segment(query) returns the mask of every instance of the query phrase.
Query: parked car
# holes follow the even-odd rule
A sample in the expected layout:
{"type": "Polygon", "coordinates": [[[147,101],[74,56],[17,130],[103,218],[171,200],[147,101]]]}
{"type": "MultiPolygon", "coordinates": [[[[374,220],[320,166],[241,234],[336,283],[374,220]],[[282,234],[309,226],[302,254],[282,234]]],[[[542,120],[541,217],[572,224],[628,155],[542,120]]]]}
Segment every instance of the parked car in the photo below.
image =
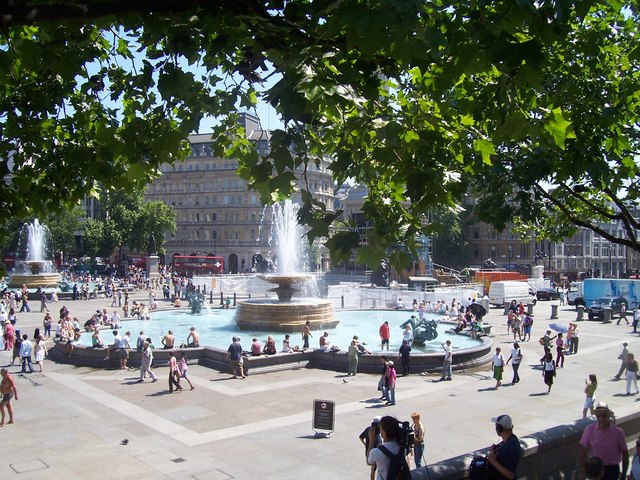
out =
{"type": "Polygon", "coordinates": [[[615,314],[620,315],[623,304],[627,310],[628,304],[626,298],[620,297],[606,296],[608,297],[601,297],[595,300],[587,309],[588,316],[589,320],[598,319],[602,319],[604,316],[604,308],[611,308],[612,318],[615,314]]]}
{"type": "Polygon", "coordinates": [[[536,291],[536,296],[537,300],[560,300],[560,293],[556,290],[552,288],[544,287],[546,288],[541,288],[536,291]]]}

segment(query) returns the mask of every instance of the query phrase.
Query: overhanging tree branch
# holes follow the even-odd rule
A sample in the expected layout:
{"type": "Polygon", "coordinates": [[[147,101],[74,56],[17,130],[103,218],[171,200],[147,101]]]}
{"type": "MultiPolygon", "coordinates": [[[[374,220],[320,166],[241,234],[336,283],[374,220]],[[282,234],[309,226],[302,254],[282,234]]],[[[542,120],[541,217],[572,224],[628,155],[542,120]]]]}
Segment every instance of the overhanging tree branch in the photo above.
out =
{"type": "Polygon", "coordinates": [[[635,235],[630,238],[619,238],[598,226],[592,223],[590,223],[575,215],[573,213],[567,206],[555,198],[536,184],[536,190],[556,208],[573,223],[578,226],[589,229],[612,243],[623,245],[633,249],[633,250],[640,251],[640,246],[635,239],[635,235]]]}

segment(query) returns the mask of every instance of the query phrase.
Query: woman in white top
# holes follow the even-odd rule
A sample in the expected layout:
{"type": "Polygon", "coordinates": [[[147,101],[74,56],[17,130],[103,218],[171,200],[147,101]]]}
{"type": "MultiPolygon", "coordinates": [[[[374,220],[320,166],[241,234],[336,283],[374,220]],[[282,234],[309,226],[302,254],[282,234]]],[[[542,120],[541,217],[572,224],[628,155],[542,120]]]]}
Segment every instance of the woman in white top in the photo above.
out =
{"type": "Polygon", "coordinates": [[[501,351],[500,347],[496,347],[495,353],[492,358],[492,366],[493,376],[497,383],[496,382],[495,390],[501,385],[503,375],[504,363],[504,357],[501,351]]]}
{"type": "Polygon", "coordinates": [[[543,375],[544,381],[548,388],[547,394],[549,394],[552,386],[554,382],[554,378],[556,375],[556,367],[555,363],[553,359],[553,355],[550,352],[546,354],[543,360],[543,375]]]}

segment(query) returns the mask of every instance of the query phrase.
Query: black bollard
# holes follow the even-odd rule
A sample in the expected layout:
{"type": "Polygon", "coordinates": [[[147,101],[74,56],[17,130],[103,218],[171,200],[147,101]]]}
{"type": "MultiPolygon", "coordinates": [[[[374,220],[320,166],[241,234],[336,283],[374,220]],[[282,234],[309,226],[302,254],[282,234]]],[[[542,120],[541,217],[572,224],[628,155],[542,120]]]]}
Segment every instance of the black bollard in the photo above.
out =
{"type": "Polygon", "coordinates": [[[210,293],[210,304],[213,304],[213,290],[211,290],[210,293]]]}
{"type": "Polygon", "coordinates": [[[220,306],[223,306],[224,304],[224,295],[222,291],[220,293],[220,306]]]}
{"type": "Polygon", "coordinates": [[[345,309],[344,308],[344,295],[342,295],[341,298],[341,308],[345,309]]]}
{"type": "Polygon", "coordinates": [[[233,306],[236,307],[236,294],[234,291],[233,298],[233,306]]]}

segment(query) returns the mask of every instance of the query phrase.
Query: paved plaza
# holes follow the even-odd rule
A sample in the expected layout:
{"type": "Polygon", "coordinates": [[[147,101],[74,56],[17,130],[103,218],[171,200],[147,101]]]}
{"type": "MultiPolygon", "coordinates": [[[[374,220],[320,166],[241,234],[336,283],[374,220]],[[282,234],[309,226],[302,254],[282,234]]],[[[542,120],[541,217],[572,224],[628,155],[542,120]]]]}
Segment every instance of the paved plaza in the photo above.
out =
{"type": "MultiPolygon", "coordinates": [[[[618,369],[622,342],[627,340],[631,352],[640,352],[640,342],[629,326],[585,321],[580,323],[580,348],[577,355],[568,355],[549,396],[538,367],[542,349],[537,342],[550,322],[575,320],[574,307],[560,307],[560,319],[550,320],[551,302],[537,303],[532,341],[522,343],[524,356],[520,371],[521,383],[511,387],[511,366],[505,368],[505,385],[496,391],[488,366],[475,371],[455,372],[452,382],[438,382],[439,375],[399,377],[396,406],[385,406],[378,399],[377,376],[361,374],[351,378],[342,373],[307,369],[252,375],[245,380],[234,380],[227,374],[199,366],[190,366],[189,372],[196,389],[169,395],[166,368],[155,369],[160,381],[137,384],[138,370],[99,370],[45,361],[45,372],[21,375],[18,367],[9,367],[17,383],[19,400],[14,402],[16,424],[0,427],[0,439],[3,449],[0,479],[86,478],[223,480],[228,479],[271,479],[317,477],[336,479],[368,478],[369,472],[358,436],[375,415],[393,415],[405,421],[413,411],[421,412],[426,429],[426,459],[428,464],[486,447],[498,440],[489,418],[506,412],[514,418],[515,432],[520,437],[563,423],[571,423],[582,416],[584,380],[590,372],[598,374],[597,399],[606,401],[618,416],[638,411],[637,396],[625,396],[625,382],[611,380],[618,369]],[[314,398],[336,402],[335,433],[329,438],[315,438],[312,426],[312,405],[314,398]]],[[[494,325],[492,338],[508,357],[512,344],[501,309],[491,309],[486,319],[494,325]]],[[[110,306],[109,299],[50,304],[54,318],[63,303],[83,322],[98,308],[110,306]]],[[[18,328],[31,336],[35,326],[41,326],[43,313],[19,314],[18,328]]],[[[0,365],[10,364],[10,352],[0,352],[0,365]]],[[[145,299],[145,292],[137,292],[131,299],[145,299]]]]}

